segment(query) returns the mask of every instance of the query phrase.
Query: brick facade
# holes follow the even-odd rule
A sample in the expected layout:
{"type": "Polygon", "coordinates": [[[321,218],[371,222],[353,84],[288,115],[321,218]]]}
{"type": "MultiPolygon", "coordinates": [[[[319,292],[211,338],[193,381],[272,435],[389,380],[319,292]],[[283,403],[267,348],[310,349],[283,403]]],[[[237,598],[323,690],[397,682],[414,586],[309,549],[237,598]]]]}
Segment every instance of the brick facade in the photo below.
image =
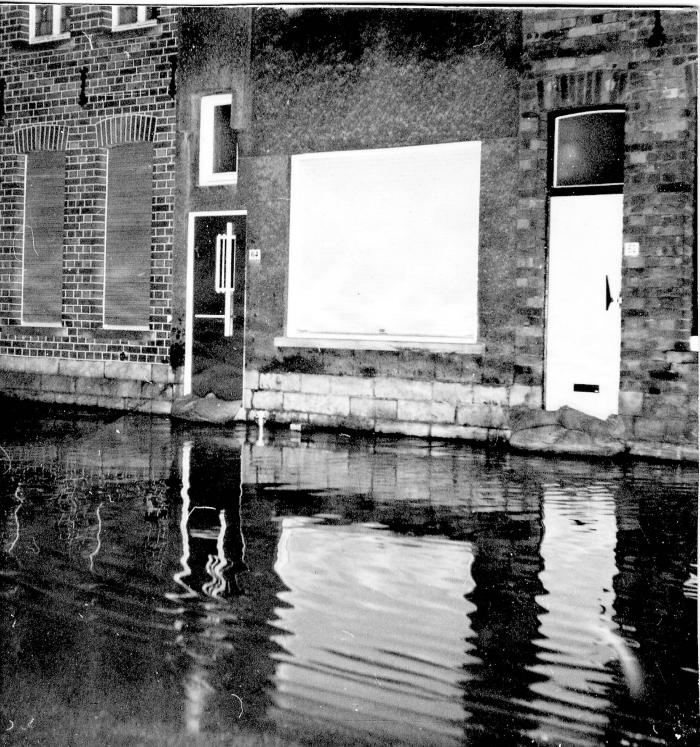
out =
{"type": "Polygon", "coordinates": [[[615,104],[625,108],[624,241],[640,242],[639,257],[623,257],[620,414],[630,452],[675,457],[697,454],[697,355],[689,345],[697,323],[694,254],[696,238],[695,191],[697,76],[696,13],[688,10],[584,9],[417,11],[254,8],[160,8],[155,22],[128,31],[112,32],[110,6],[70,6],[68,40],[30,45],[27,5],[0,7],[0,189],[3,207],[0,225],[0,375],[3,390],[22,397],[165,413],[183,390],[182,345],[188,334],[186,313],[189,213],[246,210],[247,248],[261,250],[262,261],[247,265],[244,404],[246,417],[430,437],[497,441],[510,437],[510,409],[543,407],[548,211],[548,129],[551,112],[615,104]],[[479,338],[469,351],[284,347],[289,245],[290,160],[297,153],[424,145],[469,140],[481,141],[478,295],[479,338]],[[123,332],[102,329],[107,147],[138,140],[154,143],[149,330],[123,332]],[[67,156],[61,328],[47,329],[20,325],[23,230],[23,154],[39,147],[65,149],[67,156]],[[200,97],[231,91],[239,150],[238,183],[204,188],[197,183],[200,97]]]}
{"type": "Polygon", "coordinates": [[[523,73],[520,94],[518,228],[520,313],[516,333],[516,361],[533,373],[533,383],[542,383],[544,354],[547,203],[547,115],[554,110],[609,104],[623,105],[627,111],[625,137],[624,240],[640,242],[640,256],[622,258],[622,338],[620,412],[632,450],[642,453],[654,452],[651,443],[697,447],[697,353],[689,350],[693,312],[694,281],[693,256],[696,239],[695,192],[697,80],[697,19],[695,11],[572,8],[567,10],[525,11],[523,15],[523,73]]]}
{"type": "Polygon", "coordinates": [[[61,402],[166,411],[178,387],[168,365],[172,298],[172,231],[174,196],[175,101],[171,94],[172,58],[177,52],[177,10],[160,7],[156,22],[135,29],[112,32],[111,6],[69,6],[68,39],[29,45],[28,5],[6,5],[0,8],[0,68],[4,83],[4,116],[0,125],[0,197],[3,206],[0,233],[0,363],[5,389],[16,395],[61,402]],[[139,140],[154,142],[154,164],[149,331],[143,332],[102,329],[107,146],[139,140]],[[66,149],[66,165],[61,327],[49,329],[21,325],[24,178],[24,152],[43,148],[66,149]],[[118,378],[104,372],[116,364],[121,370],[118,378]]]}

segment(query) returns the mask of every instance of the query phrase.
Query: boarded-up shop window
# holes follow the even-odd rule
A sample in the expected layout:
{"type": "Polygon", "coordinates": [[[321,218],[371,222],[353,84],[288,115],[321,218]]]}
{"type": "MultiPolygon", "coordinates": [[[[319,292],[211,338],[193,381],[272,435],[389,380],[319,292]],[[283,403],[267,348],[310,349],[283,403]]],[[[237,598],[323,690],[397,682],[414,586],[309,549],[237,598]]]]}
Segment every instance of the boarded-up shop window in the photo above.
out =
{"type": "Polygon", "coordinates": [[[104,326],[108,328],[129,329],[148,329],[149,315],[153,148],[152,144],[139,142],[112,147],[109,151],[108,164],[104,305],[104,326]]]}
{"type": "Polygon", "coordinates": [[[477,287],[480,167],[480,142],[466,142],[412,147],[296,155],[292,157],[287,337],[300,338],[412,343],[418,347],[434,343],[471,344],[477,341],[477,287]]]}
{"type": "Polygon", "coordinates": [[[34,151],[26,155],[25,225],[24,230],[22,297],[22,323],[45,326],[61,326],[62,285],[62,256],[64,213],[65,155],[62,151],[34,151]]]}

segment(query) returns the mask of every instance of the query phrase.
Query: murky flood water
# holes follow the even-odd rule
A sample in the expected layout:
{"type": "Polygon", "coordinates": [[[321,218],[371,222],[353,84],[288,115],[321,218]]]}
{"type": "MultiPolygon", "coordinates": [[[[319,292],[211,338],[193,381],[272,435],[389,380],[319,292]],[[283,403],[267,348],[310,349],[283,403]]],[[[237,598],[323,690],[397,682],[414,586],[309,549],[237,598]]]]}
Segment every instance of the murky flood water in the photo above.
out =
{"type": "Polygon", "coordinates": [[[345,435],[270,433],[259,443],[256,430],[189,427],[162,419],[85,415],[6,408],[0,443],[0,744],[246,744],[573,745],[698,744],[697,604],[694,577],[697,548],[697,469],[691,466],[604,463],[495,454],[462,446],[406,440],[357,440],[345,435]]]}

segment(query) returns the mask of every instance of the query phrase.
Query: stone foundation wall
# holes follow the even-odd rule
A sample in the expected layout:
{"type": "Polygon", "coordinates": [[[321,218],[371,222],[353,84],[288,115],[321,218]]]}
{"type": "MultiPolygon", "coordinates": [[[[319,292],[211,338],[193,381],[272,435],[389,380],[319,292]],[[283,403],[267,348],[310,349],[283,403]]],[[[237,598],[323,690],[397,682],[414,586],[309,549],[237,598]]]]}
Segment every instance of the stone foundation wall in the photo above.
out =
{"type": "Polygon", "coordinates": [[[19,399],[28,399],[52,403],[116,409],[153,414],[169,414],[173,400],[182,395],[181,376],[174,374],[168,364],[137,363],[125,361],[78,361],[64,358],[15,356],[0,356],[0,389],[5,395],[19,399]]]}
{"type": "Polygon", "coordinates": [[[267,421],[279,423],[296,423],[319,427],[333,427],[425,437],[479,441],[499,441],[509,438],[508,416],[510,408],[520,406],[541,407],[541,392],[540,388],[519,384],[489,386],[479,384],[416,380],[396,377],[376,377],[336,376],[296,373],[261,373],[257,371],[247,371],[244,383],[244,405],[251,420],[262,414],[267,421]]]}

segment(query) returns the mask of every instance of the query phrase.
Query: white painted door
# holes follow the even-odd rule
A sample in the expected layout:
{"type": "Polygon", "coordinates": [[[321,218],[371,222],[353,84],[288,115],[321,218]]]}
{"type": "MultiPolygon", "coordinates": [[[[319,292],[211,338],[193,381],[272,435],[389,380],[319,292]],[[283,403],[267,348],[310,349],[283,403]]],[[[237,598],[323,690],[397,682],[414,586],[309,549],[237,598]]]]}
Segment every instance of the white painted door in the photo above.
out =
{"type": "Polygon", "coordinates": [[[621,327],[620,300],[622,244],[623,195],[618,193],[565,196],[552,196],[550,200],[550,221],[545,381],[545,406],[548,411],[566,405],[602,419],[618,411],[621,327]]]}

